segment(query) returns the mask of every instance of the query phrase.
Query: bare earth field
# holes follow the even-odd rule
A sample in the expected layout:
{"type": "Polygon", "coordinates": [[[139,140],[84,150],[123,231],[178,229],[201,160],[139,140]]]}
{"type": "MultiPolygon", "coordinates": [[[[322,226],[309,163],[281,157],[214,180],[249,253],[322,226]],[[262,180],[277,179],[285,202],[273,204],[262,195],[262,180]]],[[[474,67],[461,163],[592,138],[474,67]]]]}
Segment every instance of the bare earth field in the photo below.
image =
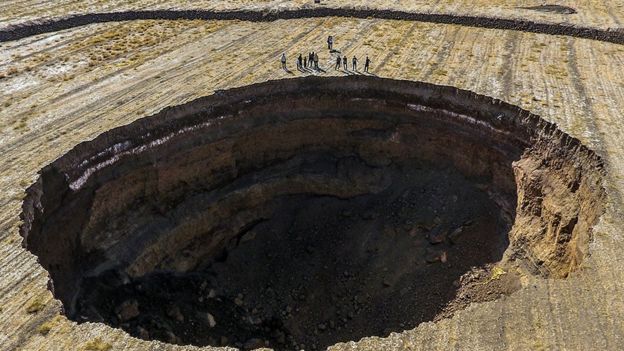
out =
{"type": "MultiPolygon", "coordinates": [[[[539,7],[551,3],[535,0],[453,0],[425,1],[419,0],[406,2],[395,0],[373,1],[359,0],[351,1],[348,5],[336,0],[323,1],[323,7],[336,8],[377,9],[391,9],[415,12],[525,19],[554,23],[567,23],[600,28],[619,28],[624,18],[624,5],[617,1],[585,0],[567,0],[556,2],[557,6],[551,8],[545,7],[539,11],[539,7]],[[568,14],[570,8],[577,12],[572,17],[568,14]]],[[[186,1],[139,0],[133,1],[109,0],[80,1],[64,0],[55,2],[24,0],[22,1],[2,1],[4,11],[0,16],[0,25],[4,27],[29,21],[93,12],[112,12],[134,10],[150,10],[173,9],[183,10],[196,9],[222,11],[243,9],[247,10],[270,11],[319,7],[310,1],[304,0],[287,1],[283,0],[268,0],[252,1],[248,0],[186,1]]]]}
{"type": "MultiPolygon", "coordinates": [[[[556,35],[397,20],[325,17],[268,22],[181,20],[142,20],[93,24],[0,43],[0,235],[0,350],[192,350],[200,348],[139,339],[101,323],[75,323],[61,314],[61,304],[47,288],[48,276],[33,254],[22,248],[19,228],[25,189],[36,180],[38,171],[81,142],[90,140],[104,132],[153,114],[168,106],[178,105],[221,90],[278,79],[310,75],[341,76],[349,74],[334,68],[335,57],[326,50],[325,40],[331,33],[336,39],[335,47],[350,58],[370,56],[372,76],[448,85],[496,98],[537,114],[595,151],[606,162],[606,211],[594,229],[588,255],[579,268],[563,280],[522,274],[519,291],[493,301],[474,303],[447,318],[412,326],[403,332],[330,346],[331,350],[613,350],[624,349],[624,264],[620,258],[624,248],[624,136],[622,117],[624,106],[624,46],[595,40],[556,35]],[[295,69],[295,56],[318,51],[323,72],[302,72],[295,69]],[[291,73],[280,69],[279,57],[286,52],[291,73]]],[[[624,17],[624,1],[562,1],[557,4],[575,8],[576,15],[521,8],[542,5],[542,1],[445,1],[432,2],[354,1],[349,6],[431,13],[487,16],[569,24],[595,28],[620,28],[624,17]]],[[[0,1],[0,27],[82,13],[150,9],[274,10],[314,7],[311,1],[57,1],[0,1]]],[[[336,1],[326,1],[326,7],[344,6],[336,1]]]]}

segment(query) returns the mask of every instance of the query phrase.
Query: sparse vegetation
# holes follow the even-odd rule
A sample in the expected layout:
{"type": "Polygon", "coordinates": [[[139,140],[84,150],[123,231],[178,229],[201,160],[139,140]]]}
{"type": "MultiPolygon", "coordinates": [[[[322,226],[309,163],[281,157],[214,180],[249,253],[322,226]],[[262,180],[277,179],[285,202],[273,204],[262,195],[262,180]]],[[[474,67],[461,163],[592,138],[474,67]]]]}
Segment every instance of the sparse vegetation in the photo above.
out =
{"type": "Polygon", "coordinates": [[[99,337],[94,339],[87,342],[83,347],[83,351],[107,351],[112,349],[112,345],[111,344],[104,341],[100,338],[99,337]]]}
{"type": "Polygon", "coordinates": [[[558,78],[563,78],[568,77],[568,73],[566,69],[560,66],[552,65],[553,64],[546,66],[545,71],[546,74],[552,75],[558,78]]]}
{"type": "Polygon", "coordinates": [[[491,275],[489,280],[491,281],[494,280],[498,280],[503,275],[508,273],[501,268],[499,267],[494,267],[492,270],[491,275]]]}
{"type": "Polygon", "coordinates": [[[26,308],[26,312],[30,314],[33,314],[38,312],[42,310],[45,306],[45,299],[42,295],[38,296],[30,302],[26,308]]]}
{"type": "Polygon", "coordinates": [[[47,335],[52,329],[56,327],[62,318],[59,314],[57,316],[39,326],[38,331],[41,335],[47,335]]]}

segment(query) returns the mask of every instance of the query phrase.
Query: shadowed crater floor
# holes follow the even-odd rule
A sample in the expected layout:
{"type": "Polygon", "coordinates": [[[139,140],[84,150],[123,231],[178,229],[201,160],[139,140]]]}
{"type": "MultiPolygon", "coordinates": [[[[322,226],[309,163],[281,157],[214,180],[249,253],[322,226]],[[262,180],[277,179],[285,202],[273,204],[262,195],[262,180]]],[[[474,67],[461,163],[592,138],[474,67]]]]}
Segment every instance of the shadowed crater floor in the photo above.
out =
{"type": "Polygon", "coordinates": [[[455,88],[359,76],[342,78],[310,78],[276,81],[216,93],[107,132],[92,141],[81,144],[42,170],[39,180],[28,191],[22,216],[24,244],[50,273],[52,290],[72,320],[99,322],[123,329],[135,337],[179,344],[231,346],[247,349],[270,347],[280,350],[321,349],[338,342],[411,329],[421,323],[447,317],[471,303],[488,301],[520,289],[522,274],[564,279],[587,256],[592,227],[603,211],[602,162],[595,154],[551,124],[517,107],[455,88]]]}

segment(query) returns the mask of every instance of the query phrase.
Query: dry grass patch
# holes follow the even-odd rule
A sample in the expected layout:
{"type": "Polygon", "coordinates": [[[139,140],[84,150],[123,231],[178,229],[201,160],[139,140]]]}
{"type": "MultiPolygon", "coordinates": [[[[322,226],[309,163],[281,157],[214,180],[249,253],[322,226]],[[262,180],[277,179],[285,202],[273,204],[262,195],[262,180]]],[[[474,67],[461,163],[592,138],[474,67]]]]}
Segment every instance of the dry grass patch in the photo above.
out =
{"type": "Polygon", "coordinates": [[[39,328],[37,329],[40,334],[45,336],[46,335],[53,329],[57,326],[62,319],[62,316],[59,315],[55,316],[55,317],[39,326],[39,328]]]}
{"type": "Polygon", "coordinates": [[[38,312],[44,309],[45,308],[45,304],[47,301],[44,296],[39,295],[30,302],[26,308],[26,312],[30,314],[33,314],[38,312]]]}
{"type": "Polygon", "coordinates": [[[107,351],[112,349],[112,345],[109,343],[105,342],[100,338],[98,337],[85,343],[82,349],[84,351],[107,351]]]}

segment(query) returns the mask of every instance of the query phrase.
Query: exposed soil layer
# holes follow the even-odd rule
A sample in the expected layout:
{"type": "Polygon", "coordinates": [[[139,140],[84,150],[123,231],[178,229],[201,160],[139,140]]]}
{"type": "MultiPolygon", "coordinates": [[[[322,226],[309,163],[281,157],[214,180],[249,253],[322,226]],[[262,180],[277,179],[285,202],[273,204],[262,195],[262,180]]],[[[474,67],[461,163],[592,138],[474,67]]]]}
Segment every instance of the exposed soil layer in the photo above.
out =
{"type": "MultiPolygon", "coordinates": [[[[330,17],[370,18],[404,20],[471,26],[485,28],[513,30],[554,35],[563,35],[598,40],[620,44],[624,44],[624,32],[618,29],[614,30],[609,30],[558,23],[544,23],[527,20],[507,19],[493,17],[422,13],[393,10],[380,10],[329,8],[318,8],[314,9],[282,10],[269,12],[246,10],[219,11],[207,10],[153,10],[110,12],[82,14],[50,19],[8,27],[0,30],[0,42],[16,40],[39,34],[52,32],[95,23],[99,23],[145,19],[150,20],[171,20],[186,19],[193,20],[197,19],[210,20],[236,20],[264,22],[285,19],[330,17]]],[[[553,5],[534,8],[543,11],[557,12],[562,13],[565,7],[553,7],[553,5]]]]}
{"type": "Polygon", "coordinates": [[[38,181],[29,190],[24,205],[22,233],[25,246],[39,257],[41,263],[50,273],[53,291],[72,320],[104,322],[142,338],[197,345],[230,345],[248,349],[268,345],[279,349],[322,348],[336,342],[409,329],[424,321],[442,318],[471,303],[490,300],[519,289],[519,275],[534,274],[561,279],[578,267],[588,252],[591,229],[603,211],[602,162],[593,152],[535,115],[496,100],[449,87],[360,76],[341,78],[308,78],[270,82],[216,93],[111,131],[78,146],[43,170],[38,181]]]}

